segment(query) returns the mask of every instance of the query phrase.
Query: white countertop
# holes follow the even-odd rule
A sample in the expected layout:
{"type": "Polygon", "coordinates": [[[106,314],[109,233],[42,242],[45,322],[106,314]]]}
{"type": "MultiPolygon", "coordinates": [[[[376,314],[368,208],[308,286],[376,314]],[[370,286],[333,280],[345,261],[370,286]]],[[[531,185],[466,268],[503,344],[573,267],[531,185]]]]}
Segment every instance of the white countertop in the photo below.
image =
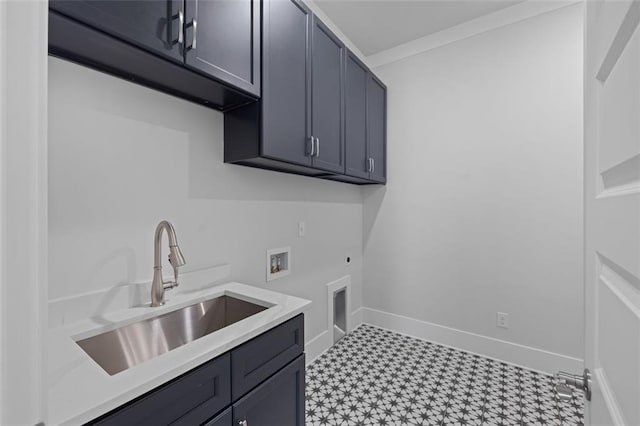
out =
{"type": "Polygon", "coordinates": [[[165,306],[154,308],[147,306],[124,309],[48,330],[48,425],[77,425],[95,418],[131,400],[227,351],[302,312],[311,302],[307,300],[235,282],[231,282],[196,291],[170,294],[165,306]],[[224,328],[112,376],[107,373],[74,342],[124,325],[165,313],[222,295],[228,295],[256,303],[271,306],[265,310],[224,328]]]}

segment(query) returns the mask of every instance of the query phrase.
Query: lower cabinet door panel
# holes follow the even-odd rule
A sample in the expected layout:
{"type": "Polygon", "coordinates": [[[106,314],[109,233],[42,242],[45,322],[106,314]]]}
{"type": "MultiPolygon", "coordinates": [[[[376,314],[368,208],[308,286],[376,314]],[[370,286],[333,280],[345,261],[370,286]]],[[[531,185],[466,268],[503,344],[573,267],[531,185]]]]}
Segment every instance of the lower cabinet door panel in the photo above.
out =
{"type": "Polygon", "coordinates": [[[230,406],[229,408],[214,418],[204,424],[204,426],[231,426],[233,418],[232,413],[232,409],[230,406]]]}
{"type": "Polygon", "coordinates": [[[304,350],[304,316],[301,314],[266,332],[250,341],[231,351],[232,400],[236,401],[256,386],[270,377],[290,362],[296,359],[304,350]]]}
{"type": "Polygon", "coordinates": [[[242,424],[245,420],[247,426],[305,426],[305,357],[303,353],[297,358],[269,379],[250,392],[233,405],[233,425],[242,424]]]}
{"type": "Polygon", "coordinates": [[[227,353],[186,374],[172,382],[153,391],[137,400],[122,407],[90,423],[103,426],[143,425],[196,425],[201,424],[231,403],[230,381],[230,357],[227,353]]]}

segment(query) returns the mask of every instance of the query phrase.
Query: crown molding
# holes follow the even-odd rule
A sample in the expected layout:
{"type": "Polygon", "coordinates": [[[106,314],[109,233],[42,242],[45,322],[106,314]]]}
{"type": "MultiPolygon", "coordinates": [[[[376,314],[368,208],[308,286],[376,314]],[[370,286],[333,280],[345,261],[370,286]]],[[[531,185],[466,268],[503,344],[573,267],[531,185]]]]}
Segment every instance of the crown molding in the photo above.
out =
{"type": "Polygon", "coordinates": [[[497,11],[463,23],[374,54],[367,57],[367,64],[373,68],[401,60],[442,46],[471,37],[546,13],[565,7],[583,2],[583,0],[529,0],[497,11]]]}

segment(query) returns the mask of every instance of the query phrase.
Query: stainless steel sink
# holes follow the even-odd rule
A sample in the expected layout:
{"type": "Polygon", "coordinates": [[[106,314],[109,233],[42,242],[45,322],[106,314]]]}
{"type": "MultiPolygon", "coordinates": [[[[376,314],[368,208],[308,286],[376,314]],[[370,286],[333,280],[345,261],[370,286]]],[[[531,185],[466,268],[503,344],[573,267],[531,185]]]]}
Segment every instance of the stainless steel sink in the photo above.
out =
{"type": "Polygon", "coordinates": [[[113,375],[232,324],[267,309],[266,307],[225,295],[152,318],[131,324],[88,338],[75,342],[109,374],[113,375]]]}

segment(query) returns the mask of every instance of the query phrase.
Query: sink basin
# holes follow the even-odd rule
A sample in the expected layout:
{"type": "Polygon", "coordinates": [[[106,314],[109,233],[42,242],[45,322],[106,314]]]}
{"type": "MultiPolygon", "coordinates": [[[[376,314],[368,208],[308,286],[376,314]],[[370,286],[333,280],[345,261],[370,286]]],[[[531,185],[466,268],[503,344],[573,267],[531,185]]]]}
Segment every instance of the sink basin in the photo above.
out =
{"type": "Polygon", "coordinates": [[[225,295],[152,318],[134,323],[88,338],[75,342],[110,375],[113,375],[227,326],[267,309],[266,307],[225,295]]]}

